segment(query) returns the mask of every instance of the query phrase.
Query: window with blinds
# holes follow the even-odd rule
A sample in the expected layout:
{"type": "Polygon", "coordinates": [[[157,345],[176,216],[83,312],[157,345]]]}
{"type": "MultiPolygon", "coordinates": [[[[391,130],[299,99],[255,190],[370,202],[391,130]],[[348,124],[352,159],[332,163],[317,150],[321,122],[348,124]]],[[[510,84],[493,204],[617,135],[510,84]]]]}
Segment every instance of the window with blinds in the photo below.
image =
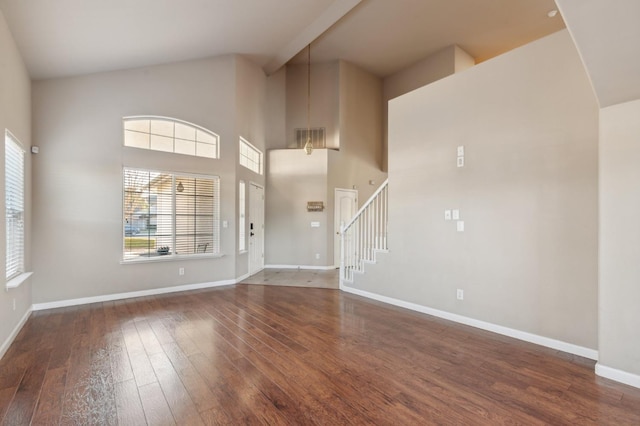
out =
{"type": "Polygon", "coordinates": [[[239,240],[238,244],[240,253],[246,250],[246,230],[245,232],[246,224],[245,218],[246,216],[246,197],[245,199],[246,189],[245,182],[240,180],[239,185],[239,218],[238,222],[239,234],[239,240]]]}
{"type": "Polygon", "coordinates": [[[194,175],[125,168],[123,174],[123,234],[124,260],[138,260],[151,257],[220,254],[219,192],[220,188],[219,178],[215,176],[194,175]]]}
{"type": "Polygon", "coordinates": [[[6,219],[6,279],[8,281],[24,272],[24,238],[25,234],[24,217],[24,151],[16,138],[7,130],[5,130],[5,197],[6,219]]]}
{"type": "Polygon", "coordinates": [[[253,171],[258,174],[262,174],[263,166],[263,156],[262,152],[255,147],[246,140],[240,136],[239,145],[239,149],[240,153],[239,160],[239,164],[253,171]]]}
{"type": "Polygon", "coordinates": [[[190,123],[175,119],[160,117],[137,116],[124,118],[124,145],[130,147],[210,158],[219,158],[219,136],[211,131],[190,123]]]}

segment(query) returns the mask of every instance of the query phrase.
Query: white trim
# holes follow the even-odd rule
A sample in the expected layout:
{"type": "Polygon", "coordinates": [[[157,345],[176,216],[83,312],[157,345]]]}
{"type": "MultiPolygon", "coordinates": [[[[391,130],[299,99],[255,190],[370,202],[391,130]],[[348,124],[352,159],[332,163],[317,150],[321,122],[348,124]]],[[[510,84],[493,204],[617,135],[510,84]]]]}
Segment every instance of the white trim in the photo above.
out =
{"type": "Polygon", "coordinates": [[[28,319],[32,311],[31,306],[25,313],[17,325],[16,325],[11,333],[3,343],[0,349],[0,359],[2,359],[11,345],[18,334],[28,319]]]}
{"type": "Polygon", "coordinates": [[[247,277],[240,277],[240,278],[210,282],[184,285],[144,290],[124,293],[120,293],[58,301],[33,304],[32,308],[34,311],[80,305],[94,303],[117,300],[170,293],[216,287],[231,285],[236,284],[247,277]]]}
{"type": "Polygon", "coordinates": [[[601,363],[596,363],[595,367],[595,371],[596,375],[619,382],[633,387],[640,388],[640,375],[635,374],[631,373],[625,371],[602,365],[601,363]]]}
{"type": "Polygon", "coordinates": [[[252,273],[247,273],[237,278],[236,279],[236,283],[239,283],[243,281],[253,275],[250,274],[252,273]]]}
{"type": "Polygon", "coordinates": [[[334,266],[322,266],[300,265],[265,265],[264,268],[267,269],[290,269],[313,270],[330,270],[337,268],[334,266]]]}
{"type": "Polygon", "coordinates": [[[345,286],[342,281],[339,288],[344,291],[375,300],[430,315],[492,332],[547,347],[594,360],[598,360],[598,351],[596,350],[526,332],[482,321],[456,314],[431,308],[421,305],[392,298],[345,286]]]}
{"type": "Polygon", "coordinates": [[[7,290],[19,287],[22,283],[28,279],[33,273],[34,272],[24,272],[6,282],[6,288],[7,290]]]}

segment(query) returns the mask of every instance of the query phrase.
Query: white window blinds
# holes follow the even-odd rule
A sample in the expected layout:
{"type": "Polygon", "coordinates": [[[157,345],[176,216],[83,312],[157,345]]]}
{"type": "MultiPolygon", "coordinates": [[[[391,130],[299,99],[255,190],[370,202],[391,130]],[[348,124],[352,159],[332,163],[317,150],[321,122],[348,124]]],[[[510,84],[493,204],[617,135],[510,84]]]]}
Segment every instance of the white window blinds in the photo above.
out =
{"type": "Polygon", "coordinates": [[[5,130],[5,195],[6,217],[6,277],[7,281],[15,277],[24,272],[24,175],[24,151],[18,141],[11,134],[8,130],[5,130]]]}
{"type": "Polygon", "coordinates": [[[191,175],[125,168],[123,174],[123,204],[124,228],[123,232],[124,260],[133,260],[147,257],[200,254],[216,254],[220,253],[219,194],[219,177],[191,175]]]}

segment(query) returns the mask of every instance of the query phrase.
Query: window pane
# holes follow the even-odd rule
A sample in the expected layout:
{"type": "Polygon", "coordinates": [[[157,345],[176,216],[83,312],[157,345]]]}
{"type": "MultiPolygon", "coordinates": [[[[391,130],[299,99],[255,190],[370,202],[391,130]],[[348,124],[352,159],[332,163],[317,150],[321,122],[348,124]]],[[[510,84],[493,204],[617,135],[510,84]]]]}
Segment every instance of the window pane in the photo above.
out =
{"type": "Polygon", "coordinates": [[[216,151],[216,146],[201,143],[197,143],[196,154],[196,156],[202,157],[213,158],[217,158],[216,151]]]}
{"type": "Polygon", "coordinates": [[[195,155],[196,151],[195,144],[195,142],[186,140],[176,139],[175,142],[175,153],[190,155],[195,155]]]}
{"type": "Polygon", "coordinates": [[[206,143],[211,144],[216,144],[218,139],[214,136],[208,133],[201,130],[197,130],[197,141],[206,143]]]}
{"type": "Polygon", "coordinates": [[[146,119],[138,120],[125,120],[124,125],[125,130],[131,130],[145,133],[149,133],[150,129],[150,120],[146,119]]]}
{"type": "Polygon", "coordinates": [[[149,134],[126,130],[125,132],[124,141],[125,146],[128,146],[138,148],[149,149],[149,134]]]}
{"type": "Polygon", "coordinates": [[[151,120],[151,134],[166,136],[174,138],[174,121],[155,120],[151,120]]]}
{"type": "Polygon", "coordinates": [[[174,176],[173,174],[131,169],[124,169],[124,208],[123,212],[124,224],[124,259],[134,259],[143,256],[169,256],[219,252],[219,187],[218,178],[212,177],[174,176]]]}
{"type": "Polygon", "coordinates": [[[188,123],[168,119],[148,118],[135,118],[129,119],[125,118],[123,122],[124,126],[124,145],[132,147],[204,157],[209,158],[217,158],[219,135],[198,128],[188,123]]]}
{"type": "Polygon", "coordinates": [[[196,130],[195,128],[182,123],[177,123],[176,121],[175,126],[175,136],[176,138],[194,141],[196,140],[196,130]]]}
{"type": "Polygon", "coordinates": [[[168,137],[153,135],[152,133],[151,138],[151,149],[153,150],[169,152],[173,152],[173,139],[168,137]]]}

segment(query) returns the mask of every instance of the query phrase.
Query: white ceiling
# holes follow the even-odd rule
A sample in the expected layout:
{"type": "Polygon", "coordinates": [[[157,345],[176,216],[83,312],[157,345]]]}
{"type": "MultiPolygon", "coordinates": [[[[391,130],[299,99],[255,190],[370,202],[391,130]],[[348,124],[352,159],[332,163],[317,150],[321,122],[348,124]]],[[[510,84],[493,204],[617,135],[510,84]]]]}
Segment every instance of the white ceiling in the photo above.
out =
{"type": "Polygon", "coordinates": [[[33,79],[40,79],[83,74],[234,53],[245,55],[269,72],[276,70],[318,36],[312,47],[313,61],[348,60],[380,76],[389,75],[450,44],[456,44],[481,61],[563,28],[564,24],[560,16],[549,18],[545,14],[556,6],[552,0],[107,0],[0,0],[0,6],[33,79]]]}
{"type": "Polygon", "coordinates": [[[640,0],[617,0],[613,2],[605,2],[601,0],[558,0],[558,4],[566,15],[570,30],[590,77],[600,105],[604,107],[640,98],[640,0]]]}

